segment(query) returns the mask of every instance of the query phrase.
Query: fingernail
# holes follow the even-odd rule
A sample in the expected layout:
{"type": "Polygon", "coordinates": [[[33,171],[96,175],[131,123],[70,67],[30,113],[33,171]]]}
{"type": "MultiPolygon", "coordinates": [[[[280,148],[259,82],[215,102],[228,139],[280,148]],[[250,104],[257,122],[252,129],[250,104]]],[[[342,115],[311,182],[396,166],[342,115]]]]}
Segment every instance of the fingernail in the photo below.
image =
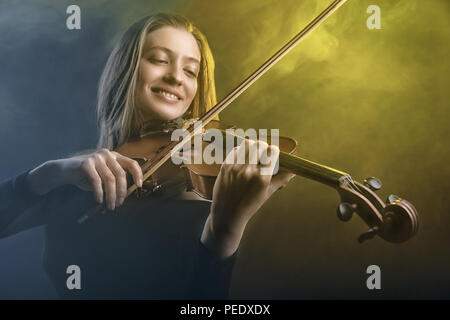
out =
{"type": "Polygon", "coordinates": [[[142,187],[142,179],[138,179],[138,186],[141,187],[142,187]]]}

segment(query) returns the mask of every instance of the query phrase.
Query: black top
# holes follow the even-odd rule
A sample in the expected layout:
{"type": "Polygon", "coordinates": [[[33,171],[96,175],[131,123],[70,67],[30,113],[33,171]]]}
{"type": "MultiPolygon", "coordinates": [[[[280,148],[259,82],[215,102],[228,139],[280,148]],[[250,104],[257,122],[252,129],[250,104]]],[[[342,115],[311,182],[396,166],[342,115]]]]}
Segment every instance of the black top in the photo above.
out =
{"type": "Polygon", "coordinates": [[[207,249],[200,241],[201,233],[210,209],[210,203],[205,201],[192,201],[169,199],[164,200],[127,198],[122,206],[103,214],[96,214],[80,225],[77,221],[87,209],[95,205],[92,193],[83,191],[74,186],[69,185],[58,188],[43,196],[34,195],[29,190],[25,179],[30,169],[13,178],[0,184],[0,238],[40,225],[45,225],[45,239],[44,266],[60,297],[67,299],[227,299],[232,272],[237,253],[226,259],[220,259],[207,249]],[[78,265],[81,271],[81,289],[68,290],[66,282],[72,272],[66,273],[69,265],[78,265]]]}

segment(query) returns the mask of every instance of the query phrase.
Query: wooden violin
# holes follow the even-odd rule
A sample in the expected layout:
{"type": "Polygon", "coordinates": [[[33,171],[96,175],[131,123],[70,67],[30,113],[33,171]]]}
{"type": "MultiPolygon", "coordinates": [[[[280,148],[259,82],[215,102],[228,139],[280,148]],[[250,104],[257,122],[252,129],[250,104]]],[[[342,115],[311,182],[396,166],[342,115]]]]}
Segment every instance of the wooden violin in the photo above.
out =
{"type": "MultiPolygon", "coordinates": [[[[308,34],[343,4],[347,0],[335,0],[330,6],[237,87],[221,101],[200,118],[201,126],[195,126],[193,122],[186,130],[186,134],[182,140],[172,141],[169,133],[164,132],[156,133],[136,141],[129,142],[118,147],[115,151],[140,162],[143,173],[144,182],[142,190],[138,190],[136,184],[131,184],[128,188],[127,197],[131,195],[141,196],[158,192],[164,192],[165,186],[171,185],[173,181],[181,182],[187,191],[191,191],[206,199],[211,199],[213,186],[220,169],[220,164],[191,164],[175,165],[169,160],[176,154],[188,143],[192,143],[194,137],[203,136],[208,129],[222,130],[224,137],[228,134],[226,130],[229,126],[215,120],[216,116],[308,34]]],[[[362,242],[377,235],[389,242],[398,243],[406,241],[418,232],[418,213],[412,204],[405,200],[393,195],[389,196],[386,203],[379,198],[375,191],[381,188],[381,182],[375,178],[369,178],[360,183],[353,180],[350,175],[342,171],[304,159],[295,155],[297,144],[294,139],[279,136],[279,167],[292,173],[320,182],[336,189],[342,199],[337,209],[338,217],[343,221],[348,221],[354,213],[358,214],[370,229],[359,237],[357,241],[362,242]]],[[[82,223],[92,215],[104,209],[102,205],[97,205],[86,212],[77,222],[82,223]]],[[[234,136],[234,139],[241,140],[245,137],[234,136]]]]}

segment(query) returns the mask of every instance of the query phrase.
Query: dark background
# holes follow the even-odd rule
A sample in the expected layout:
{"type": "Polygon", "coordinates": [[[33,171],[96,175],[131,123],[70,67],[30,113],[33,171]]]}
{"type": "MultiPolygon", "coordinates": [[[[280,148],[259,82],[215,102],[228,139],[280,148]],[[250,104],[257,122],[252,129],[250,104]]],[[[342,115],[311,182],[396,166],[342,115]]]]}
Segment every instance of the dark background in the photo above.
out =
{"type": "MultiPolygon", "coordinates": [[[[404,244],[394,245],[377,238],[360,245],[355,240],[366,228],[358,217],[344,225],[334,216],[339,199],[335,191],[323,185],[299,177],[269,200],[250,223],[242,241],[232,283],[231,297],[249,299],[350,298],[450,298],[450,291],[449,180],[449,63],[450,3],[445,0],[404,0],[350,1],[345,5],[220,115],[223,120],[243,128],[280,128],[280,133],[299,140],[299,155],[350,173],[357,181],[373,175],[383,180],[382,199],[393,192],[412,202],[420,213],[420,229],[418,235],[404,244]],[[380,265],[382,275],[382,290],[371,291],[366,288],[366,268],[372,264],[380,265]],[[382,12],[382,30],[370,30],[366,27],[367,7],[372,4],[380,5],[382,12]]],[[[223,97],[327,6],[332,0],[238,1],[35,1],[3,0],[0,4],[0,160],[0,180],[7,179],[42,162],[95,146],[97,135],[95,112],[97,83],[109,53],[120,35],[131,23],[150,13],[165,11],[181,13],[192,19],[207,36],[215,56],[218,99],[223,97]],[[66,9],[71,3],[81,6],[82,30],[66,30],[66,9]]],[[[43,228],[37,228],[0,240],[0,299],[57,298],[42,268],[43,228]]]]}

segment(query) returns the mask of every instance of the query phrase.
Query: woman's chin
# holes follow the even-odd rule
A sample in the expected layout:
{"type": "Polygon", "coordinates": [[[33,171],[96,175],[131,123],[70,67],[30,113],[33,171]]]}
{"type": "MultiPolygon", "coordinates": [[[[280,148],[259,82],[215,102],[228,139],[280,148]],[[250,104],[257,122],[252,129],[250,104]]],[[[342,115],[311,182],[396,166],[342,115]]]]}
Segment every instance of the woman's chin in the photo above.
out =
{"type": "Polygon", "coordinates": [[[144,109],[145,118],[161,120],[162,121],[167,121],[174,120],[184,115],[188,108],[181,104],[171,104],[173,105],[162,103],[158,101],[148,99],[145,104],[141,104],[140,108],[144,109]]]}
{"type": "Polygon", "coordinates": [[[157,112],[160,110],[153,110],[153,112],[149,112],[149,118],[152,119],[164,121],[168,121],[173,120],[178,118],[184,114],[183,110],[170,110],[169,107],[165,106],[166,110],[164,112],[157,112]],[[169,109],[169,113],[167,110],[167,109],[169,109]]]}
{"type": "Polygon", "coordinates": [[[156,114],[154,118],[153,116],[153,119],[164,121],[169,121],[174,120],[182,116],[185,113],[180,112],[178,113],[168,113],[156,114]]]}
{"type": "Polygon", "coordinates": [[[166,121],[174,120],[182,116],[184,114],[180,112],[181,113],[162,114],[157,117],[161,120],[166,121]]]}

